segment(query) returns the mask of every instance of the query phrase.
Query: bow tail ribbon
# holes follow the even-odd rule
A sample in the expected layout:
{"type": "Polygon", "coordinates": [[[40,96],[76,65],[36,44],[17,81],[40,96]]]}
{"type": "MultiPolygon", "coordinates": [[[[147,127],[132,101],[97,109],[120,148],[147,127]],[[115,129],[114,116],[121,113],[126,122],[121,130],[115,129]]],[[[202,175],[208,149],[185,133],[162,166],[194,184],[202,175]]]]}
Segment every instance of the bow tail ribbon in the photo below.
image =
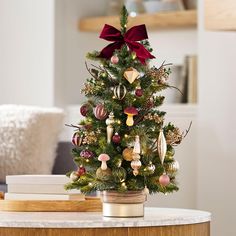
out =
{"type": "Polygon", "coordinates": [[[142,44],[135,42],[126,42],[127,46],[131,49],[130,50],[135,52],[137,57],[143,65],[144,64],[146,63],[146,59],[151,59],[155,58],[142,44]]]}
{"type": "Polygon", "coordinates": [[[116,42],[112,43],[108,45],[105,48],[104,47],[100,53],[99,57],[107,58],[108,59],[112,57],[114,51],[118,49],[122,49],[121,48],[124,43],[122,42],[116,42]]]}

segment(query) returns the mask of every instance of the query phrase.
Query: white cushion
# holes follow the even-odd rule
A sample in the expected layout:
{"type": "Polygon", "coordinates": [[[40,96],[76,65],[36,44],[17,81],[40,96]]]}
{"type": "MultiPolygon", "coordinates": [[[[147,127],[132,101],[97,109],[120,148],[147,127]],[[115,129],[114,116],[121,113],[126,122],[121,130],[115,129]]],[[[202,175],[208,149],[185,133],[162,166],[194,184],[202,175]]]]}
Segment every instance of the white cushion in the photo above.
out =
{"type": "Polygon", "coordinates": [[[62,110],[57,108],[43,108],[30,106],[16,105],[1,105],[0,108],[0,182],[5,182],[5,176],[13,174],[49,174],[51,173],[56,155],[56,149],[60,132],[63,126],[63,121],[64,115],[62,110]]]}

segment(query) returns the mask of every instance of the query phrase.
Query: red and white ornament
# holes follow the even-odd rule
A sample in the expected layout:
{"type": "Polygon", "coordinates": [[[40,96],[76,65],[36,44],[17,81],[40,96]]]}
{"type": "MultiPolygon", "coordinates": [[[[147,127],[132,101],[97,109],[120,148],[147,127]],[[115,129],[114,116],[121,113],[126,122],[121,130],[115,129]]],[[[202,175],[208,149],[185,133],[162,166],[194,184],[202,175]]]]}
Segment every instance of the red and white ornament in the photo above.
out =
{"type": "Polygon", "coordinates": [[[117,64],[119,61],[119,59],[117,55],[113,55],[111,58],[111,63],[113,64],[117,64]]]}
{"type": "Polygon", "coordinates": [[[163,187],[167,186],[170,182],[170,179],[168,175],[164,173],[164,174],[159,177],[159,181],[160,185],[164,186],[163,187]]]}
{"type": "Polygon", "coordinates": [[[81,115],[86,116],[87,116],[88,110],[88,106],[85,104],[80,107],[80,111],[81,115]]]}
{"type": "Polygon", "coordinates": [[[94,109],[94,111],[93,111],[96,118],[100,120],[104,120],[107,116],[108,113],[107,112],[103,104],[98,104],[94,109]]]}
{"type": "Polygon", "coordinates": [[[85,167],[81,166],[80,166],[77,171],[77,175],[80,176],[84,175],[86,172],[86,171],[85,167]]]}
{"type": "Polygon", "coordinates": [[[120,143],[121,139],[120,135],[116,132],[115,135],[113,135],[112,139],[113,143],[117,143],[116,144],[120,143]]]}
{"type": "Polygon", "coordinates": [[[76,132],[76,134],[75,132],[72,138],[72,143],[76,146],[81,146],[83,140],[83,136],[76,132]]]}

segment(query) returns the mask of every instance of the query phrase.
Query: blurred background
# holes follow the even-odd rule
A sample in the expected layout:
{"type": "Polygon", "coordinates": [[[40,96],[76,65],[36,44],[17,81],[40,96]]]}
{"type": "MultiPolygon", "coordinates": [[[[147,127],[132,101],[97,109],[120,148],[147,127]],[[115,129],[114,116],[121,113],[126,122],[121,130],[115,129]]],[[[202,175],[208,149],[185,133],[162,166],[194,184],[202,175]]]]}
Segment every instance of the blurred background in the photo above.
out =
{"type": "MultiPolygon", "coordinates": [[[[236,230],[234,225],[236,208],[235,202],[236,194],[234,187],[234,182],[236,178],[236,151],[234,141],[236,134],[236,112],[234,107],[236,82],[235,62],[236,58],[236,2],[232,0],[131,0],[85,0],[0,0],[0,104],[11,104],[32,105],[42,107],[59,107],[65,111],[64,123],[78,123],[81,118],[79,111],[80,105],[86,99],[80,94],[80,90],[88,76],[85,66],[85,57],[88,51],[101,50],[108,42],[99,39],[99,35],[104,23],[115,24],[121,5],[125,3],[130,13],[130,24],[145,23],[148,29],[149,40],[156,57],[151,63],[159,65],[164,61],[173,63],[170,83],[184,92],[182,97],[175,89],[163,93],[166,97],[166,104],[162,109],[168,112],[167,121],[173,121],[184,130],[188,128],[190,122],[193,121],[192,129],[182,144],[176,149],[176,158],[180,163],[181,168],[179,176],[180,192],[165,196],[159,195],[150,196],[146,205],[161,207],[174,207],[200,209],[212,212],[212,236],[236,236],[236,230]]],[[[57,155],[53,169],[53,174],[64,173],[73,167],[70,156],[70,141],[73,130],[62,126],[57,155]]]]}

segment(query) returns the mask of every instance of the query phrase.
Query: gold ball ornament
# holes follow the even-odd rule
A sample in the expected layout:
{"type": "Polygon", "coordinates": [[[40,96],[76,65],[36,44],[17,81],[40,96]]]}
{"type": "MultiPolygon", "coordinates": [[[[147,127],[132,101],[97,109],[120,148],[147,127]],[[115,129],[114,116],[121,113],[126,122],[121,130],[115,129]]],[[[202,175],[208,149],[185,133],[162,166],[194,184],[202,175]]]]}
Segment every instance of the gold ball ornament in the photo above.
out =
{"type": "Polygon", "coordinates": [[[123,151],[122,155],[125,160],[128,161],[132,161],[133,159],[133,148],[125,148],[123,151]]]}
{"type": "Polygon", "coordinates": [[[127,81],[131,84],[139,77],[139,73],[135,68],[131,67],[127,69],[126,69],[123,76],[124,76],[127,81]]]}
{"type": "Polygon", "coordinates": [[[127,175],[126,171],[123,167],[119,167],[115,169],[113,169],[112,174],[113,177],[115,182],[118,183],[124,182],[126,179],[126,175],[127,175]]]}
{"type": "Polygon", "coordinates": [[[111,178],[112,172],[110,168],[108,166],[106,170],[102,170],[101,167],[99,167],[96,172],[96,175],[97,179],[101,179],[99,180],[105,181],[109,180],[111,178]]]}
{"type": "Polygon", "coordinates": [[[179,163],[176,159],[175,161],[166,164],[166,169],[165,167],[167,174],[171,177],[175,177],[180,168],[179,163]]]}
{"type": "Polygon", "coordinates": [[[72,171],[70,175],[70,180],[73,182],[77,181],[79,178],[79,177],[76,171],[72,171]]]}

